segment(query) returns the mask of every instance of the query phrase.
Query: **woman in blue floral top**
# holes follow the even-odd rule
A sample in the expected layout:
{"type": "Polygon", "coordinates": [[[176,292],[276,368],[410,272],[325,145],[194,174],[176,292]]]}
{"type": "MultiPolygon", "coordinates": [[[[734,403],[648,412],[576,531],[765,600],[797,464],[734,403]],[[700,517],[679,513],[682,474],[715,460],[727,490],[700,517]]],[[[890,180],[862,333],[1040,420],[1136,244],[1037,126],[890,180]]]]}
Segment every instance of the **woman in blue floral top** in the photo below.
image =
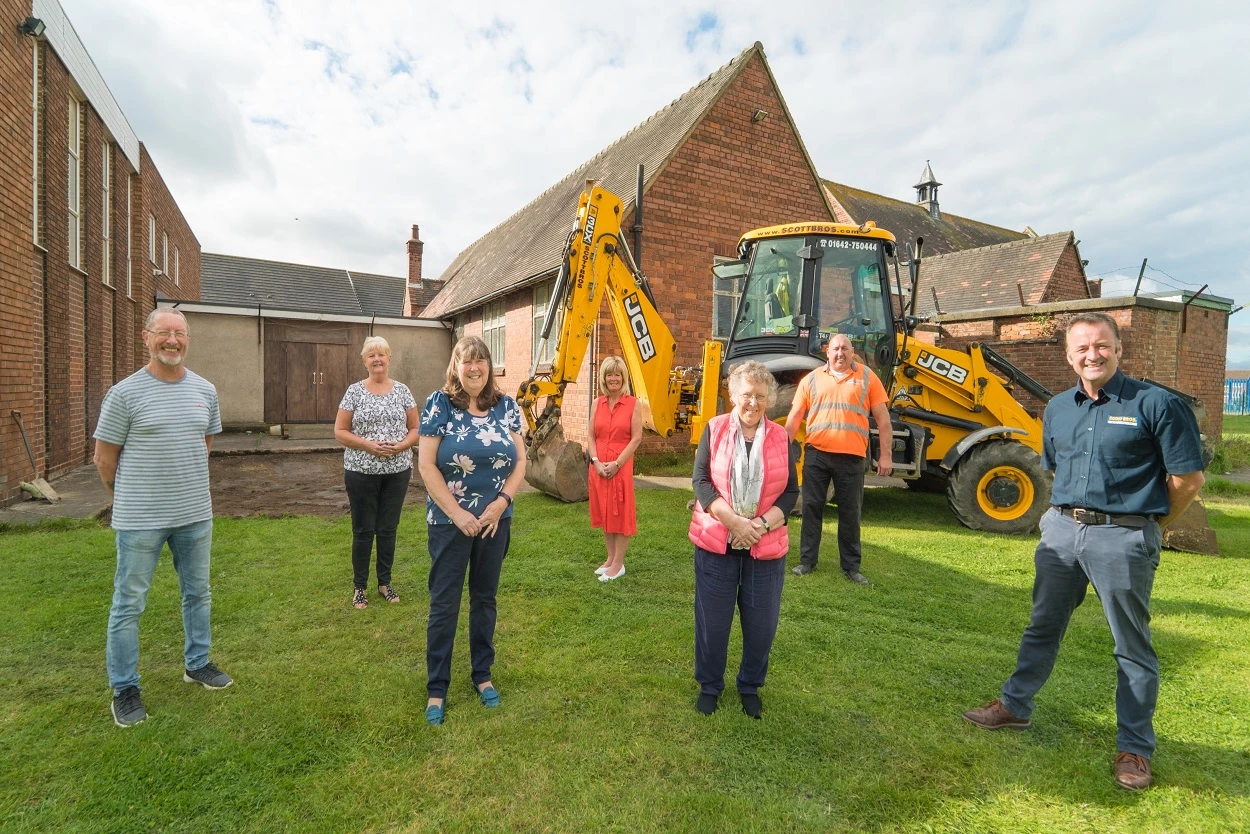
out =
{"type": "Polygon", "coordinates": [[[455,635],[466,573],[469,580],[469,632],[472,681],[484,706],[497,707],[501,699],[491,680],[498,582],[509,542],[513,497],[523,481],[526,461],[520,410],[515,400],[496,390],[489,348],[479,337],[463,337],[453,349],[444,387],[428,396],[421,413],[418,468],[427,492],[428,545],[431,558],[429,578],[430,608],[427,631],[427,723],[442,724],[455,635]]]}

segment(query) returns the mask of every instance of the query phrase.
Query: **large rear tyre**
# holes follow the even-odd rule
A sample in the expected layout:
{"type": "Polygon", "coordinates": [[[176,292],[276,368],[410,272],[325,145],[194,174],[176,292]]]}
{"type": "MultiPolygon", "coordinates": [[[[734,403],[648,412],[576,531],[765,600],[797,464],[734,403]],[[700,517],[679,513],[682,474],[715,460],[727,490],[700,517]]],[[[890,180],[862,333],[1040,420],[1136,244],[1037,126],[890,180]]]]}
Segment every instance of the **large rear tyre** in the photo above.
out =
{"type": "Polygon", "coordinates": [[[1010,534],[1029,534],[1034,532],[1048,505],[1052,477],[1042,468],[1040,457],[1028,447],[1015,441],[996,440],[980,443],[968,452],[952,471],[947,489],[948,504],[960,522],[971,529],[1010,534]]]}

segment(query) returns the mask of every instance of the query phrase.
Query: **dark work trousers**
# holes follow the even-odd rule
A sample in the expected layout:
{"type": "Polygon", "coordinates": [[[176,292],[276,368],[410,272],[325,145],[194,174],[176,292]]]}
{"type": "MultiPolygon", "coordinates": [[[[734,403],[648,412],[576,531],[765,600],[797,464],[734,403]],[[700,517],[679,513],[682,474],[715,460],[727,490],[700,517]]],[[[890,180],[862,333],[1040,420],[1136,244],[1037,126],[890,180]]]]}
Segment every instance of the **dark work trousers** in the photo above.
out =
{"type": "Polygon", "coordinates": [[[1027,720],[1034,710],[1033,696],[1043,687],[1052,670],[1072,612],[1083,602],[1089,584],[1094,587],[1111,630],[1118,673],[1116,704],[1118,729],[1117,749],[1150,758],[1156,746],[1152,722],[1158,694],[1158,665],[1149,630],[1149,607],[1154,576],[1159,562],[1162,537],[1158,524],[1152,521],[1142,527],[1110,525],[1083,525],[1051,508],[1040,520],[1042,538],[1035,552],[1035,578],[1031,619],[1022,637],[1015,671],[1002,687],[1002,703],[1012,714],[1027,720]]]}
{"type": "Polygon", "coordinates": [[[785,559],[756,560],[745,550],[731,550],[725,555],[711,553],[695,546],[695,676],[702,694],[719,695],[724,688],[724,677],[731,628],[736,605],[739,613],[743,645],[737,687],[740,694],[754,694],[764,685],[771,649],[778,625],[781,597],[785,573],[785,559]]]}
{"type": "Polygon", "coordinates": [[[428,545],[431,557],[429,578],[430,610],[427,629],[427,694],[429,698],[445,698],[450,681],[452,654],[467,569],[469,590],[469,638],[473,685],[491,680],[491,670],[495,656],[493,639],[496,623],[496,596],[503,562],[509,545],[511,517],[501,518],[494,536],[467,537],[453,524],[429,525],[428,545]]]}
{"type": "Polygon", "coordinates": [[[394,558],[396,533],[413,469],[409,468],[401,472],[389,474],[368,474],[344,469],[344,478],[349,500],[353,531],[352,556],[355,588],[365,588],[368,583],[370,558],[376,541],[377,560],[376,573],[378,584],[389,586],[394,558]]]}
{"type": "Polygon", "coordinates": [[[801,492],[802,502],[802,523],[800,541],[800,559],[802,563],[814,568],[818,562],[822,533],[823,517],[829,484],[833,483],[838,512],[838,528],[837,535],[841,569],[847,573],[860,571],[862,557],[860,529],[866,466],[866,458],[856,455],[825,452],[808,445],[804,449],[801,492]]]}

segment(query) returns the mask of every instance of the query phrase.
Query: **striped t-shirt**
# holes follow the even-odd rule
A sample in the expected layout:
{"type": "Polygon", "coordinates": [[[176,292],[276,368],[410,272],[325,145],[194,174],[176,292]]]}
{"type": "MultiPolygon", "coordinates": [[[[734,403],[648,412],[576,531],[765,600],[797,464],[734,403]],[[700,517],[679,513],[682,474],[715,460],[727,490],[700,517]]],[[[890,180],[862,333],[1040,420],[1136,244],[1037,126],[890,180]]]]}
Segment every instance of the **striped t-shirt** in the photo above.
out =
{"type": "Polygon", "coordinates": [[[220,433],[222,429],[216,387],[188,369],[178,382],[159,381],[145,367],[112,387],[103,400],[94,439],[122,446],[115,480],[112,525],[115,530],[134,530],[176,527],[212,519],[212,512],[205,436],[220,433]]]}

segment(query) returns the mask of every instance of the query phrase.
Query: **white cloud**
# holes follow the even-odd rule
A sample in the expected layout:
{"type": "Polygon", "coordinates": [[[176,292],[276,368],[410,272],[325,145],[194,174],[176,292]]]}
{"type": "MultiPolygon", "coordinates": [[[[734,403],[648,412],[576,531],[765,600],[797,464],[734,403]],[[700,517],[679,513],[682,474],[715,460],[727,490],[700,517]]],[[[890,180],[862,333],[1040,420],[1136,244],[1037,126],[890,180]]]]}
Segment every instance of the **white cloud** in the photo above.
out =
{"type": "MultiPolygon", "coordinates": [[[[196,3],[187,0],[61,0],[66,11],[206,250],[403,275],[410,223],[421,225],[427,274],[437,274],[463,248],[588,158],[758,39],[820,172],[831,179],[907,200],[927,158],[941,182],[943,210],[1012,228],[1075,232],[1092,275],[1122,268],[1133,278],[1143,256],[1164,273],[1147,273],[1168,283],[1250,301],[1249,233],[1240,176],[1250,155],[1250,102],[1240,88],[1246,65],[1239,39],[1250,20],[1245,4],[1208,2],[1200,14],[1176,4],[1058,2],[985,4],[866,4],[645,2],[602,10],[568,2],[441,4],[381,1],[364,6],[326,0],[196,3]]],[[[1230,321],[1230,366],[1250,366],[1250,326],[1237,326],[1244,311],[1230,321]]]]}

